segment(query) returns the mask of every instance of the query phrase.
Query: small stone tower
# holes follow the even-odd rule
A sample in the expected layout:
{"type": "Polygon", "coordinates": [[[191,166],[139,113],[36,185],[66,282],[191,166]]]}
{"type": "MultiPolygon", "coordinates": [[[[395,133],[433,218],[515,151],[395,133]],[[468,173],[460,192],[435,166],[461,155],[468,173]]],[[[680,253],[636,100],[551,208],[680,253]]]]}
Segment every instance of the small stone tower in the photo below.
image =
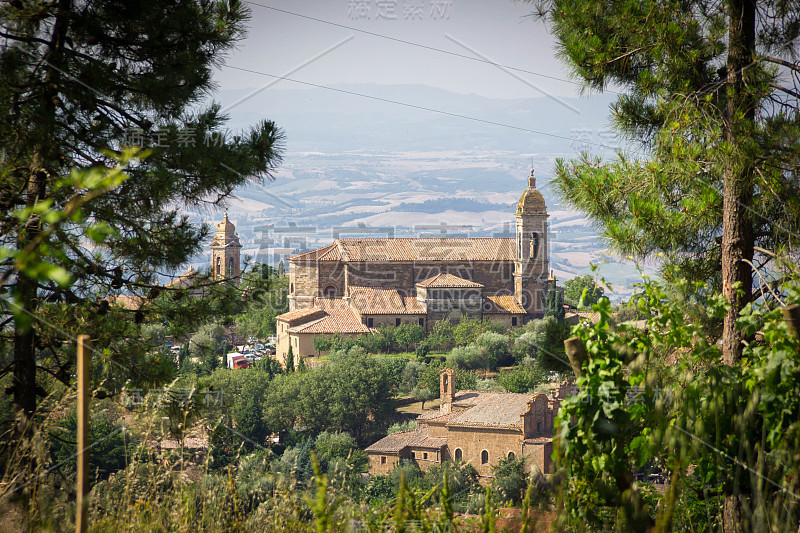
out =
{"type": "Polygon", "coordinates": [[[515,297],[531,316],[540,317],[544,315],[549,269],[547,242],[547,211],[543,195],[536,188],[536,182],[533,168],[528,179],[528,186],[519,199],[515,216],[516,220],[516,251],[514,271],[515,297]]]}
{"type": "Polygon", "coordinates": [[[448,368],[446,368],[440,371],[440,410],[445,413],[451,413],[452,405],[455,395],[455,380],[454,382],[455,370],[448,368]]]}
{"type": "Polygon", "coordinates": [[[238,237],[235,232],[235,226],[229,221],[226,213],[223,221],[218,224],[216,228],[216,233],[211,243],[212,259],[212,270],[214,279],[220,279],[227,278],[238,279],[241,273],[240,255],[241,245],[238,237]]]}

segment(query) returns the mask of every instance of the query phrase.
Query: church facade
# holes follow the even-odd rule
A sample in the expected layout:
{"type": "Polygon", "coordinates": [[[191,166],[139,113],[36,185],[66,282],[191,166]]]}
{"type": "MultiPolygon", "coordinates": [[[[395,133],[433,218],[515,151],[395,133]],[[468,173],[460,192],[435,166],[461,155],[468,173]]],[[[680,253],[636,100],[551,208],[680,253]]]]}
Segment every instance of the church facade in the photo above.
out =
{"type": "Polygon", "coordinates": [[[327,246],[289,258],[289,312],[277,317],[277,358],[284,363],[290,345],[296,357],[314,355],[313,340],[316,336],[338,334],[346,337],[363,334],[384,325],[418,324],[427,329],[433,322],[446,319],[457,321],[463,316],[481,319],[485,317],[513,326],[520,325],[528,319],[543,316],[548,287],[547,222],[548,215],[543,195],[537,190],[534,174],[532,170],[527,185],[516,206],[516,238],[395,238],[337,239],[327,246]]]}

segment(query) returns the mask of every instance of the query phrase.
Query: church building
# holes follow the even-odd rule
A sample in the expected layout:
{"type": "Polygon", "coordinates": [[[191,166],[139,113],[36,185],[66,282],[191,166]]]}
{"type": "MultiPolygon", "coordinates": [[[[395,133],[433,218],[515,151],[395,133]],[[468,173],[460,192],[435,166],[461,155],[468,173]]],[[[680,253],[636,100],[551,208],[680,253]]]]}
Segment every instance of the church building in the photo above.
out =
{"type": "Polygon", "coordinates": [[[543,317],[548,286],[547,209],[532,169],[528,183],[516,206],[516,238],[341,238],[326,246],[289,258],[289,312],[277,317],[277,359],[283,363],[291,345],[295,358],[315,355],[313,340],[316,336],[338,334],[345,337],[366,334],[383,325],[419,324],[427,329],[433,322],[445,319],[457,321],[464,316],[477,319],[490,318],[510,326],[520,325],[529,319],[543,317]]]}
{"type": "Polygon", "coordinates": [[[423,470],[449,460],[462,460],[472,465],[483,479],[492,476],[493,467],[506,458],[526,457],[526,469],[536,468],[540,473],[551,474],[554,421],[563,400],[574,391],[574,384],[563,382],[549,395],[455,390],[455,372],[451,369],[443,369],[440,373],[440,407],[425,412],[417,417],[418,427],[414,430],[391,434],[366,448],[369,459],[369,474],[374,475],[386,475],[401,460],[413,462],[423,470]]]}

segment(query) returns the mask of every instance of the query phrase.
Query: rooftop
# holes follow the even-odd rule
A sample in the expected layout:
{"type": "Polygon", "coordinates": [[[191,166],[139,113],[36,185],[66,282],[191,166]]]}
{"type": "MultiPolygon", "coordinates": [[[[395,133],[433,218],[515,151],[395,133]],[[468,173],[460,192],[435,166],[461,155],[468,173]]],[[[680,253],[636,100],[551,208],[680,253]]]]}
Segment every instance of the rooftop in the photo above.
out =
{"type": "Polygon", "coordinates": [[[382,453],[398,453],[403,449],[407,447],[418,447],[434,449],[439,449],[446,445],[447,439],[443,437],[428,437],[428,430],[424,428],[415,430],[402,432],[391,434],[366,448],[365,452],[382,453]]]}
{"type": "Polygon", "coordinates": [[[448,288],[483,288],[483,285],[448,273],[441,273],[418,283],[417,286],[429,288],[435,288],[439,287],[448,288]]]}
{"type": "Polygon", "coordinates": [[[331,245],[290,257],[289,261],[336,261],[341,260],[354,262],[375,261],[391,262],[424,261],[513,261],[515,254],[515,239],[511,238],[347,238],[335,240],[331,245]]]}
{"type": "Polygon", "coordinates": [[[398,290],[381,288],[367,287],[351,287],[349,295],[352,303],[359,311],[363,315],[379,314],[405,314],[422,315],[426,314],[425,306],[414,297],[401,294],[398,290]]]}

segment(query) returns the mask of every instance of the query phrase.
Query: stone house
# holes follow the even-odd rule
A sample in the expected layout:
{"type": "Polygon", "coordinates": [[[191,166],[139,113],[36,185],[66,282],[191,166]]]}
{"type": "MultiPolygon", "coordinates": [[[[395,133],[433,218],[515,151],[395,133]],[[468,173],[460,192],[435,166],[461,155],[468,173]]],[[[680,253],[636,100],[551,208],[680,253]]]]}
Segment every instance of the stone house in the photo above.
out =
{"type": "Polygon", "coordinates": [[[337,239],[327,246],[289,258],[289,312],[277,317],[278,345],[276,357],[284,363],[289,344],[297,357],[313,355],[313,336],[337,333],[345,335],[365,334],[383,325],[418,324],[427,329],[432,322],[447,319],[458,322],[463,316],[480,319],[487,317],[510,326],[520,325],[529,318],[543,316],[549,281],[547,242],[547,211],[543,196],[536,188],[532,170],[516,208],[516,238],[367,238],[337,239]]]}
{"type": "Polygon", "coordinates": [[[552,394],[524,394],[454,390],[454,372],[451,368],[440,371],[440,407],[423,413],[417,418],[418,426],[416,430],[391,434],[366,448],[369,459],[369,471],[371,475],[386,474],[402,459],[414,462],[423,470],[448,460],[463,460],[475,467],[482,479],[492,477],[492,468],[502,459],[510,457],[527,457],[527,469],[534,467],[546,474],[551,472],[553,424],[562,400],[574,390],[574,385],[564,383],[552,394]]]}

